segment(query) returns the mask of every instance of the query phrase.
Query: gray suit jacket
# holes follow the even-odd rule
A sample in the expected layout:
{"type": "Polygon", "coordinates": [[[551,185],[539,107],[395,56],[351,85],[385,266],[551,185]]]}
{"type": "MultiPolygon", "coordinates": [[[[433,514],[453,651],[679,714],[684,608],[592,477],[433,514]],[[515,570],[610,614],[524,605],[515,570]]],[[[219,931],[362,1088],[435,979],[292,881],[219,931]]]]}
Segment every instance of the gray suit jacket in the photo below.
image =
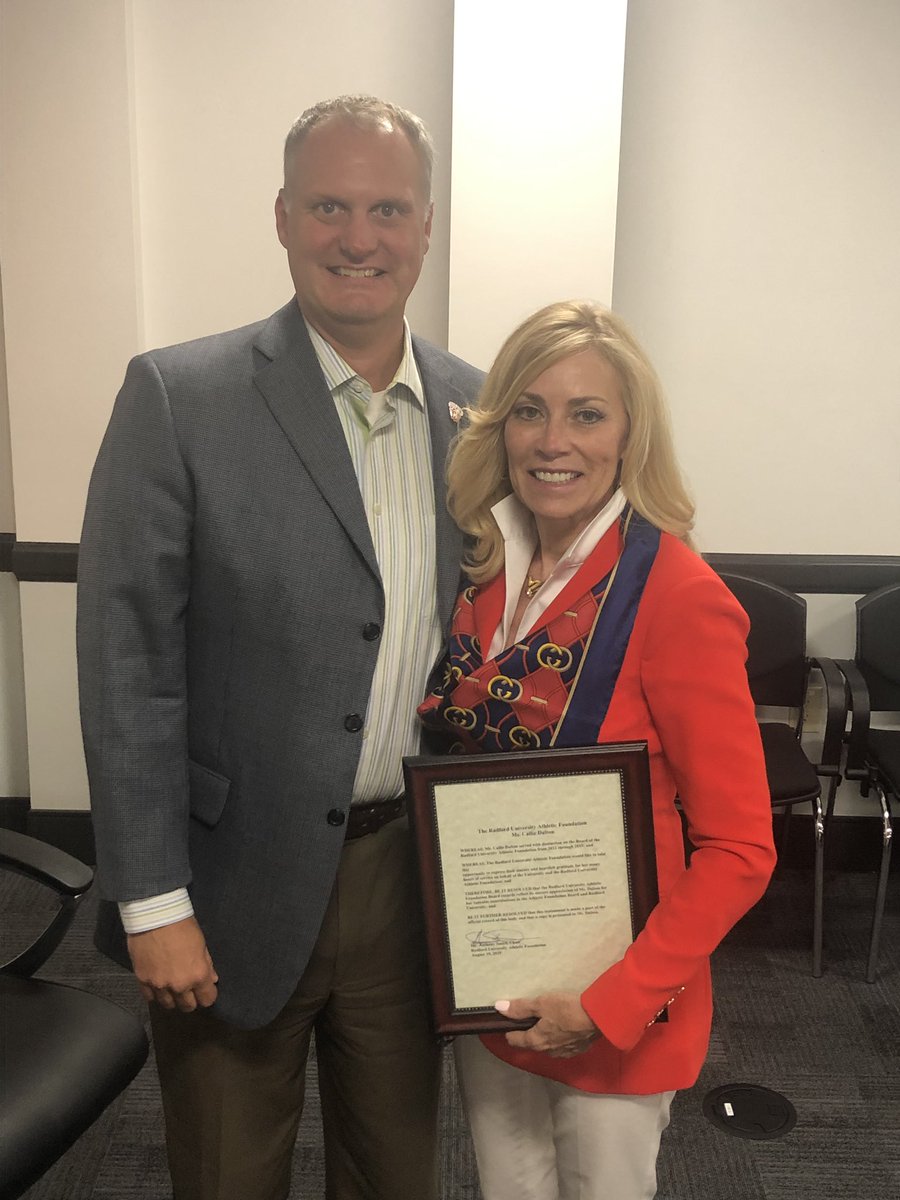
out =
{"type": "MultiPolygon", "coordinates": [[[[260,1026],[279,1012],[305,968],[329,896],[346,829],[328,822],[329,811],[348,809],[362,737],[345,726],[345,717],[366,712],[379,643],[362,637],[366,623],[384,623],[384,594],[356,478],[341,426],[294,299],[266,322],[142,355],[131,361],[92,476],[79,559],[78,650],[81,711],[98,855],[98,884],[107,901],[140,898],[187,885],[220,977],[217,1014],[243,1027],[260,1026]]],[[[482,374],[452,355],[413,339],[429,410],[435,490],[438,605],[446,629],[458,585],[461,539],[446,510],[442,471],[454,429],[448,406],[472,401],[482,374]]],[[[127,963],[118,912],[107,903],[97,929],[100,949],[127,963]]]]}

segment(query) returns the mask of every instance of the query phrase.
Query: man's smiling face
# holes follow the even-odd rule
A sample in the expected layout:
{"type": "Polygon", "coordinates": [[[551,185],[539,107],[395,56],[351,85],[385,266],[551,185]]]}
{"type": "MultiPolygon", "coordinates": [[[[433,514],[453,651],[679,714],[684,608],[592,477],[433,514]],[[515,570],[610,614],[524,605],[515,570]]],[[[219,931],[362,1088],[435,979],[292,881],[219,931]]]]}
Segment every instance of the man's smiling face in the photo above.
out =
{"type": "Polygon", "coordinates": [[[360,125],[336,116],[313,128],[295,149],[284,188],[280,191],[275,208],[278,237],[286,251],[300,307],[307,320],[327,339],[341,344],[366,342],[399,335],[406,302],[418,278],[430,237],[432,206],[425,190],[423,165],[405,133],[398,129],[387,130],[375,123],[360,125]]]}

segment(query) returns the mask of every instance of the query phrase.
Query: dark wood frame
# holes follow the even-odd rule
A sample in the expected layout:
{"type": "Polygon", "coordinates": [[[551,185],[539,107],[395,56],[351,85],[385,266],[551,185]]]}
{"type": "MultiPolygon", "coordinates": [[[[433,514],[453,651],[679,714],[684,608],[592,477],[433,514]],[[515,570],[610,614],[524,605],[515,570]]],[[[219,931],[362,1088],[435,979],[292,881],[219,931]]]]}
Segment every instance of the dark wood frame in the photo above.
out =
{"type": "Polygon", "coordinates": [[[543,776],[552,777],[619,772],[621,780],[625,851],[633,938],[639,933],[658,900],[658,890],[648,755],[646,742],[603,744],[594,747],[472,755],[407,758],[404,764],[410,819],[416,851],[424,914],[434,1027],[439,1035],[502,1031],[529,1027],[534,1021],[513,1021],[488,1008],[475,1010],[455,1008],[453,996],[453,968],[438,836],[435,785],[543,776]]]}

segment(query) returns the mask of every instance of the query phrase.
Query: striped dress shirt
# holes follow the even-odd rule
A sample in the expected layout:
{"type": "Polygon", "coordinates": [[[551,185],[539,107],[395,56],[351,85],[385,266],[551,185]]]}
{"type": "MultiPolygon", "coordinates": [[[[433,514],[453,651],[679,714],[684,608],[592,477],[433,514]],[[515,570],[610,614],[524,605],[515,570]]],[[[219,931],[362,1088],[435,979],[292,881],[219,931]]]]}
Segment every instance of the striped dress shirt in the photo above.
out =
{"type": "Polygon", "coordinates": [[[434,491],[427,409],[421,380],[413,354],[409,327],[404,323],[404,356],[386,391],[377,394],[310,325],[306,325],[340,418],[359,484],[385,593],[385,616],[378,658],[365,719],[362,751],[353,791],[353,801],[359,803],[396,796],[403,790],[402,757],[419,751],[420,734],[416,708],[424,695],[426,680],[441,648],[441,633],[437,608],[434,491]]]}

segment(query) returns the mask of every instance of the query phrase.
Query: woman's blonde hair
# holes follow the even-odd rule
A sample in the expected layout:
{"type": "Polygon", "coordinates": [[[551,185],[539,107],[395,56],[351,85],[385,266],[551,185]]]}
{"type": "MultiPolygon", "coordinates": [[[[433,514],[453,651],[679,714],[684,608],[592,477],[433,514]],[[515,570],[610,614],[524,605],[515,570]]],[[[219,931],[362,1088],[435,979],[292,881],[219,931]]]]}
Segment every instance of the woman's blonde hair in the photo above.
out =
{"type": "Polygon", "coordinates": [[[629,421],[629,431],[622,459],[620,485],[634,509],[656,526],[688,542],[695,514],[675,456],[669,416],[658,377],[642,348],[622,320],[610,311],[584,300],[553,303],[527,318],[506,340],[489,372],[475,405],[467,411],[468,422],[457,440],[448,465],[448,504],[455,521],[472,540],[463,566],[474,583],[484,582],[499,572],[504,562],[503,540],[490,508],[512,491],[504,442],[504,424],[515,402],[538,376],[558,361],[586,350],[594,350],[616,370],[622,389],[622,397],[629,421]]]}

